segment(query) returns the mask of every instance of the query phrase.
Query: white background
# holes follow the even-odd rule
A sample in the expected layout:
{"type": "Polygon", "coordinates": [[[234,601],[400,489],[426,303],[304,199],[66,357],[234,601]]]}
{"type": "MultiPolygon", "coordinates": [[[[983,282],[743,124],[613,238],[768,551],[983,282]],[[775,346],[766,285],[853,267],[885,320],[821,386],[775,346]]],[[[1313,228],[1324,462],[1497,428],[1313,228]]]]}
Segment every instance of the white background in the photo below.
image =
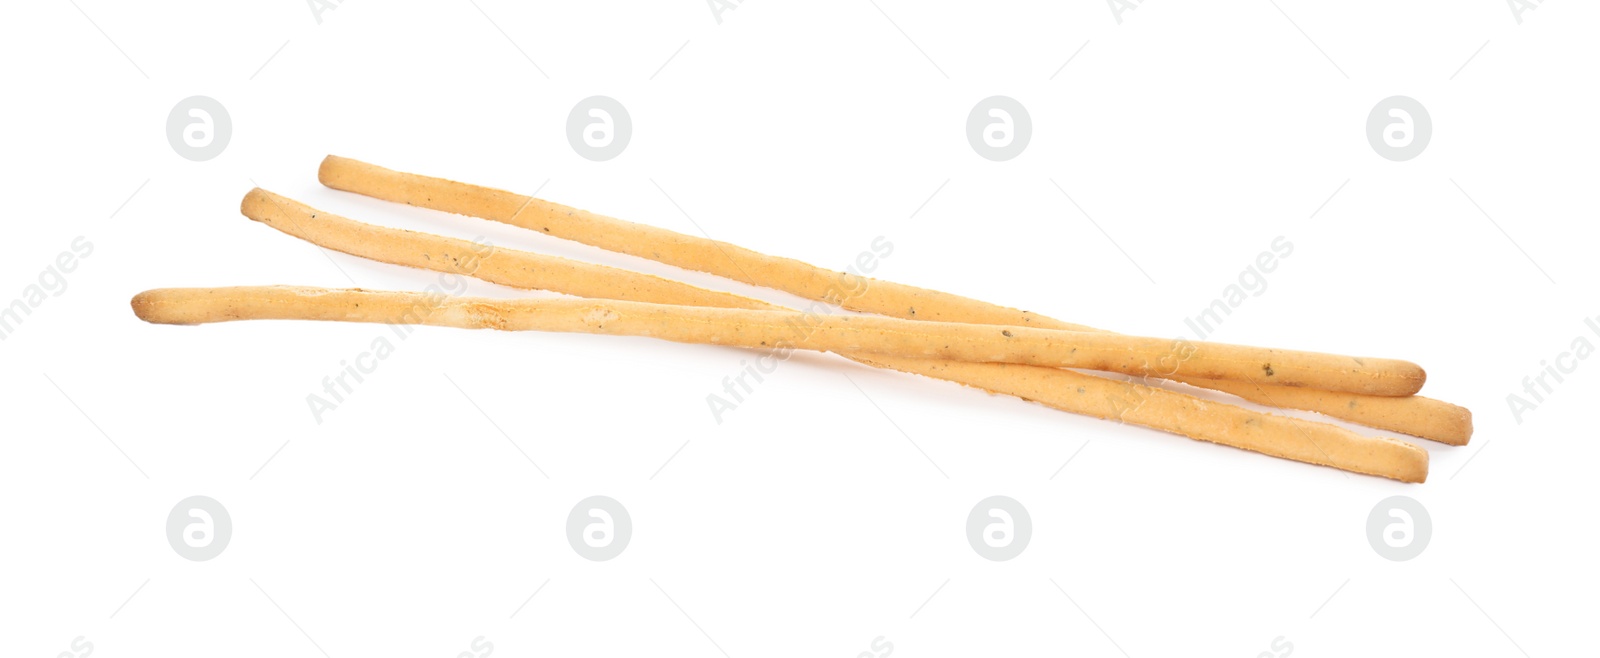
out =
{"type": "MultiPolygon", "coordinates": [[[[1150,2],[1117,16],[1103,2],[926,4],[903,1],[750,2],[717,16],[703,3],[353,2],[317,15],[302,2],[164,3],[14,2],[0,26],[6,211],[0,302],[9,305],[82,235],[95,250],[0,346],[6,418],[0,450],[0,638],[8,655],[46,657],[92,641],[94,656],[457,656],[481,636],[497,655],[855,655],[892,642],[894,655],[1559,655],[1587,647],[1597,604],[1593,405],[1600,364],[1585,362],[1518,424],[1505,399],[1588,330],[1596,303],[1596,6],[1559,0],[1517,16],[1502,2],[1150,2]],[[315,168],[326,153],[497,187],[842,269],[881,235],[896,247],[873,274],[1129,333],[1174,337],[1280,234],[1297,248],[1212,337],[1221,341],[1411,359],[1429,368],[1426,394],[1471,407],[1478,430],[1469,447],[1433,445],[1430,481],[1408,485],[1270,458],[815,355],[792,358],[719,425],[704,401],[750,353],[626,338],[419,329],[319,425],[305,401],[387,327],[312,323],[151,326],[134,319],[126,300],[140,290],[162,286],[288,284],[420,290],[436,276],[328,253],[240,217],[237,202],[254,184],[354,218],[618,265],[784,302],[793,299],[476,220],[402,207],[321,188],[315,168]],[[580,559],[563,534],[572,505],[595,493],[621,500],[634,519],[633,543],[609,563],[580,559]],[[991,494],[1021,500],[1034,520],[1032,543],[1008,563],[980,559],[963,536],[967,512],[991,494]],[[167,512],[191,494],[217,498],[233,518],[232,543],[207,563],[182,560],[164,538],[167,512]],[[1016,160],[982,160],[966,142],[965,117],[980,98],[1015,97],[1033,117],[1032,142],[1016,160]],[[1380,98],[1415,97],[1432,115],[1433,141],[1416,160],[1389,162],[1367,144],[1365,117],[1380,98]],[[1390,563],[1369,547],[1365,520],[1377,501],[1399,493],[1427,506],[1434,537],[1418,559],[1390,563]],[[580,159],[565,140],[566,115],[580,98],[615,97],[632,115],[633,139],[618,159],[580,159]],[[232,142],[218,159],[180,159],[164,136],[167,112],[193,94],[217,98],[233,118],[232,142]]],[[[475,281],[473,295],[524,295],[475,281]]]]}

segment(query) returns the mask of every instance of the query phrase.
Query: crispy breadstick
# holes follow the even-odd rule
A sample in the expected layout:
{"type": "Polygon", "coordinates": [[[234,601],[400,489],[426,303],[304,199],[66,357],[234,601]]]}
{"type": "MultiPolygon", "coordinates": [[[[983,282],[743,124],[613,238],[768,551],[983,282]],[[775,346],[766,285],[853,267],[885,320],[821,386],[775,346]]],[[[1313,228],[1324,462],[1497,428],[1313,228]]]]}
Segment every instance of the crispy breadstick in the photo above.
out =
{"type": "Polygon", "coordinates": [[[1472,433],[1472,420],[1470,411],[1463,407],[1417,395],[1400,397],[1369,395],[1275,385],[1260,383],[1172,376],[1167,378],[1197,387],[1222,391],[1250,401],[1274,407],[1312,411],[1379,429],[1402,433],[1455,446],[1467,445],[1472,433]]]}
{"type": "MultiPolygon", "coordinates": [[[[465,240],[367,224],[318,210],[291,199],[257,188],[247,193],[240,205],[242,215],[322,247],[373,260],[448,273],[467,274],[486,281],[519,287],[518,282],[532,276],[542,283],[536,287],[581,297],[695,306],[757,308],[729,303],[747,298],[688,285],[673,280],[617,268],[605,267],[553,256],[506,249],[486,249],[481,245],[465,240]]],[[[769,305],[764,310],[781,310],[769,305]]]]}
{"type": "MultiPolygon", "coordinates": [[[[1425,481],[1429,454],[1409,444],[1391,439],[1364,437],[1336,426],[1250,411],[1230,405],[1210,403],[1179,393],[1052,368],[933,361],[889,356],[869,363],[1007,392],[1063,409],[1135,423],[1284,458],[1410,482],[1425,481]]],[[[649,308],[679,308],[659,305],[587,300],[504,300],[453,298],[430,294],[267,286],[259,287],[160,289],[143,292],[133,298],[132,307],[138,317],[152,323],[184,324],[263,319],[302,319],[437,325],[467,328],[536,329],[664,336],[680,334],[674,327],[657,327],[657,331],[622,331],[630,325],[653,324],[649,308]],[[643,310],[645,317],[628,317],[643,310]]]]}
{"type": "Polygon", "coordinates": [[[989,364],[913,359],[885,360],[870,356],[858,360],[907,372],[953,381],[985,390],[1004,388],[1007,393],[1060,409],[1162,429],[1157,423],[1176,428],[1179,434],[1283,458],[1409,482],[1424,482],[1428,473],[1428,453],[1409,443],[1385,437],[1366,437],[1331,424],[1254,411],[1134,382],[1118,382],[1062,369],[1008,364],[989,364]],[[1101,381],[1123,386],[1106,396],[1101,381]]]}
{"type": "Polygon", "coordinates": [[[1249,379],[1257,363],[1268,364],[1268,374],[1281,381],[1298,382],[1309,375],[1337,383],[1385,393],[1385,385],[1407,381],[1397,376],[1376,377],[1372,374],[1402,371],[1406,364],[1369,363],[1364,369],[1345,364],[1346,357],[1206,343],[1193,345],[1189,354],[1176,354],[1163,339],[991,325],[921,322],[874,316],[814,316],[796,312],[718,308],[619,301],[617,300],[519,300],[497,304],[476,300],[445,302],[441,309],[448,311],[421,323],[469,328],[594,333],[651,337],[677,342],[760,348],[787,342],[797,349],[837,352],[862,352],[894,356],[1076,368],[1151,376],[1154,368],[1181,362],[1181,368],[1203,377],[1249,379]]]}
{"type": "MultiPolygon", "coordinates": [[[[318,179],[328,187],[386,200],[504,222],[604,249],[712,274],[753,285],[773,288],[810,299],[832,302],[844,273],[827,271],[797,260],[770,256],[729,244],[608,217],[509,192],[395,171],[343,157],[328,156],[321,165],[318,179]]],[[[1056,322],[1043,323],[1038,315],[945,293],[886,281],[862,278],[870,284],[845,300],[844,309],[919,320],[1040,327],[1075,330],[1088,328],[1056,322]]]]}
{"type": "MultiPolygon", "coordinates": [[[[347,158],[328,156],[321,165],[318,177],[326,186],[391,201],[504,222],[594,246],[842,305],[848,309],[911,319],[954,320],[972,323],[1018,325],[1097,332],[1101,330],[949,294],[824,270],[796,260],[771,257],[732,245],[606,217],[501,190],[390,170],[347,158]],[[842,283],[853,293],[848,296],[837,295],[842,283]]],[[[1165,378],[1224,391],[1260,404],[1315,411],[1333,417],[1455,445],[1466,444],[1472,432],[1471,415],[1467,409],[1416,395],[1393,400],[1352,393],[1316,393],[1264,382],[1211,386],[1206,380],[1169,374],[1165,378]]]]}

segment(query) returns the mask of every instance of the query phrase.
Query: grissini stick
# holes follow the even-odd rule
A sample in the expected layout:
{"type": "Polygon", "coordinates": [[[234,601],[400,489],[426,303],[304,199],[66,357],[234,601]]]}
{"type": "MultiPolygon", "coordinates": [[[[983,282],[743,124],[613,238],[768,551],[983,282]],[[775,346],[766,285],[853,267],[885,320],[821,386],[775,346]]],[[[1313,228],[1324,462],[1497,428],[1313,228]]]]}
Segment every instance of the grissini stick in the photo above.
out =
{"type": "MultiPolygon", "coordinates": [[[[1137,376],[1158,376],[1161,368],[1170,368],[1208,378],[1249,380],[1257,377],[1291,385],[1308,385],[1308,381],[1376,394],[1403,395],[1420,374],[1413,365],[1370,358],[1359,363],[1351,357],[1210,343],[1194,343],[1181,348],[1164,339],[992,325],[913,321],[874,316],[815,316],[792,311],[734,309],[589,299],[519,300],[500,302],[468,298],[445,301],[420,323],[467,328],[592,333],[651,337],[676,342],[763,348],[787,342],[797,349],[834,352],[862,352],[912,358],[928,358],[975,362],[1008,363],[1117,372],[1137,376]]],[[[319,319],[365,321],[359,312],[348,318],[331,317],[319,319]]],[[[347,293],[353,301],[364,295],[408,293],[347,293]]],[[[201,298],[195,298],[197,311],[207,309],[201,298]]],[[[181,324],[182,314],[165,316],[181,324]]],[[[252,310],[253,314],[270,313],[270,308],[252,310]]]]}
{"type": "MultiPolygon", "coordinates": [[[[833,272],[796,260],[769,256],[733,245],[616,219],[501,190],[397,171],[346,158],[328,155],[319,169],[319,180],[329,187],[386,200],[503,222],[593,246],[837,304],[852,310],[904,318],[1038,327],[1096,332],[1101,330],[941,292],[833,272]],[[837,295],[842,279],[866,282],[863,294],[837,295]]],[[[1204,379],[1169,373],[1165,378],[1224,391],[1256,403],[1313,411],[1337,418],[1455,445],[1464,445],[1472,434],[1471,412],[1461,407],[1417,395],[1392,400],[1348,392],[1316,393],[1313,387],[1293,388],[1262,381],[1213,384],[1204,379]]]]}
{"type": "Polygon", "coordinates": [[[1409,443],[1385,437],[1367,437],[1335,425],[1256,411],[1143,384],[1118,382],[1062,369],[1009,364],[990,364],[918,359],[885,360],[868,354],[860,362],[962,383],[980,389],[1004,388],[1006,393],[1061,409],[1070,404],[1077,413],[1149,426],[1148,418],[1174,426],[1176,433],[1282,458],[1415,483],[1426,481],[1429,453],[1409,443]],[[1126,386],[1112,398],[1097,392],[1094,387],[1098,381],[1126,386]]]}
{"type": "MultiPolygon", "coordinates": [[[[499,300],[476,298],[451,298],[437,294],[272,286],[250,287],[155,289],[135,295],[131,304],[136,315],[149,323],[196,324],[241,320],[294,319],[414,324],[506,330],[536,328],[560,331],[677,337],[700,333],[680,310],[685,307],[578,299],[540,300],[499,300]]],[[[1416,483],[1426,479],[1428,453],[1401,441],[1365,437],[1335,426],[1262,413],[1135,384],[1126,384],[1141,397],[1131,408],[1123,400],[1102,398],[1103,389],[1089,385],[1063,386],[1061,375],[1076,375],[1083,384],[1108,380],[1054,368],[934,362],[892,356],[880,365],[941,377],[959,377],[977,387],[1006,386],[1055,402],[1075,395],[1082,399],[1072,404],[1099,416],[1141,424],[1161,422],[1178,426],[1188,435],[1280,457],[1416,483]]],[[[749,334],[725,344],[760,347],[749,334]]],[[[771,347],[786,347],[792,335],[778,338],[771,347]]],[[[780,316],[796,314],[756,311],[780,316]]],[[[727,309],[697,309],[711,313],[727,309]]]]}
{"type": "Polygon", "coordinates": [[[1281,408],[1311,411],[1374,428],[1406,434],[1454,446],[1467,445],[1473,432],[1471,412],[1464,407],[1418,395],[1400,397],[1372,395],[1248,382],[1192,377],[1170,376],[1166,378],[1197,387],[1225,392],[1256,403],[1281,408]]]}
{"type": "MultiPolygon", "coordinates": [[[[831,303],[841,274],[796,260],[767,255],[730,244],[609,217],[510,192],[390,170],[360,161],[329,155],[319,167],[319,180],[328,187],[381,199],[503,222],[611,251],[631,255],[831,303]]],[[[866,290],[844,301],[844,309],[919,320],[1038,327],[1048,324],[1035,314],[1002,307],[946,293],[870,278],[866,290]]],[[[1085,329],[1057,324],[1059,329],[1085,329]]]]}
{"type": "Polygon", "coordinates": [[[701,288],[662,277],[531,252],[494,248],[466,240],[368,224],[316,209],[290,198],[257,188],[247,193],[241,203],[241,215],[322,247],[373,260],[453,274],[466,274],[491,282],[515,287],[544,289],[581,297],[695,306],[783,309],[772,305],[757,307],[732,304],[730,300],[757,301],[735,295],[701,288]],[[530,276],[541,283],[537,286],[517,285],[530,276]]]}
{"type": "MultiPolygon", "coordinates": [[[[882,356],[843,355],[858,362],[954,382],[990,392],[1015,396],[1069,412],[1123,421],[1193,438],[1301,461],[1401,479],[1416,475],[1416,448],[1386,439],[1369,439],[1320,423],[1264,414],[1135,383],[1093,376],[1063,369],[995,364],[963,364],[882,356]],[[1259,436],[1255,428],[1274,428],[1259,436]],[[1374,440],[1385,445],[1362,448],[1374,440]]],[[[767,302],[611,267],[502,248],[485,251],[482,246],[464,240],[366,224],[315,209],[292,199],[257,189],[245,195],[240,211],[247,217],[323,247],[383,262],[471,276],[497,284],[598,298],[767,310],[788,310],[767,302]]]]}

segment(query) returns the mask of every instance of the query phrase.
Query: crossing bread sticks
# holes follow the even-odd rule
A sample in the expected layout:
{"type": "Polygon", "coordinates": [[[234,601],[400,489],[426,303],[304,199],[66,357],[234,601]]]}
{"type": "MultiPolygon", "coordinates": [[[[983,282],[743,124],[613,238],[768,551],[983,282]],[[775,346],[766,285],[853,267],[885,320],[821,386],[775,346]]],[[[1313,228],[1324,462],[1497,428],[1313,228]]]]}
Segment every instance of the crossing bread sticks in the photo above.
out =
{"type": "MultiPolygon", "coordinates": [[[[1244,409],[1145,384],[1067,370],[1075,368],[1121,372],[1148,379],[1176,379],[1285,407],[1328,407],[1427,434],[1470,434],[1470,422],[1418,424],[1414,394],[1426,376],[1409,362],[1118,335],[952,295],[821,270],[797,261],[768,257],[730,245],[627,223],[500,191],[397,173],[357,163],[376,173],[377,188],[397,177],[409,198],[394,198],[347,185],[345,189],[461,213],[515,202],[504,221],[565,238],[778,289],[886,317],[865,317],[796,312],[763,302],[648,275],[418,233],[366,225],[315,210],[265,191],[251,191],[241,208],[246,215],[308,241],[376,260],[457,273],[518,287],[558,290],[584,299],[536,300],[453,299],[434,293],[398,293],[282,287],[254,287],[151,290],[134,298],[135,313],[153,323],[200,323],[247,319],[302,319],[427,324],[458,327],[603,333],[757,348],[788,347],[834,352],[862,363],[952,381],[1078,413],[1114,419],[1272,455],[1413,482],[1426,478],[1427,453],[1401,441],[1363,436],[1332,425],[1244,409]]],[[[323,182],[335,184],[341,159],[329,158],[323,165],[323,182]]]]}
{"type": "MultiPolygon", "coordinates": [[[[501,190],[390,170],[347,158],[328,156],[321,165],[318,178],[327,186],[381,199],[504,222],[593,246],[776,289],[812,299],[828,301],[830,289],[841,275],[792,259],[772,257],[732,245],[611,218],[501,190]]],[[[1166,378],[1224,391],[1256,403],[1308,410],[1370,426],[1456,445],[1466,444],[1472,432],[1471,413],[1462,407],[1415,395],[1385,400],[1380,396],[1298,389],[1261,381],[1217,383],[1170,372],[1166,378]]],[[[883,281],[870,280],[864,292],[841,301],[846,309],[904,318],[1043,327],[1084,331],[1099,330],[967,298],[883,281]]]]}
{"type": "MultiPolygon", "coordinates": [[[[856,361],[958,383],[996,393],[1011,395],[1070,412],[1123,421],[1194,438],[1309,462],[1400,479],[1416,474],[1417,449],[1401,442],[1368,438],[1325,424],[1264,414],[1139,384],[1053,368],[991,364],[957,364],[929,360],[845,354],[856,361]],[[1259,427],[1280,429],[1245,442],[1259,427]],[[1386,444],[1369,450],[1361,447],[1375,440],[1386,444]],[[1282,446],[1272,446],[1274,435],[1282,446]]],[[[708,306],[768,310],[786,310],[767,302],[615,268],[508,249],[497,249],[480,257],[468,274],[490,282],[525,289],[538,289],[605,299],[626,299],[664,303],[697,303],[708,306]]],[[[247,194],[240,207],[243,215],[320,246],[380,261],[448,272],[461,270],[453,257],[478,246],[462,240],[366,224],[315,209],[288,198],[257,189],[247,194]]]]}

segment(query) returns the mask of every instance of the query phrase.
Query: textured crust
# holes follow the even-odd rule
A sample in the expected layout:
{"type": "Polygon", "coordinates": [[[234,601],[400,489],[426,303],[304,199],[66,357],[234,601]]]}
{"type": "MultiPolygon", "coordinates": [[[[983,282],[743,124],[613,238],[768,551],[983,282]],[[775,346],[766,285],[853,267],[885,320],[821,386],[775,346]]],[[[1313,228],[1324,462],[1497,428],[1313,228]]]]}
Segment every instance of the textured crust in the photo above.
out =
{"type": "MultiPolygon", "coordinates": [[[[1158,339],[1031,328],[946,322],[934,323],[873,316],[810,315],[793,311],[757,310],[659,304],[617,300],[571,299],[501,301],[466,298],[437,301],[438,319],[428,322],[473,329],[475,325],[458,320],[464,310],[476,308],[501,315],[499,329],[596,333],[650,337],[676,342],[751,347],[787,346],[814,351],[861,352],[899,357],[1078,368],[1150,377],[1150,366],[1165,358],[1166,342],[1158,339]],[[605,318],[605,322],[587,322],[588,318],[605,318]]],[[[1219,345],[1203,345],[1183,363],[1184,369],[1224,378],[1235,372],[1247,377],[1254,365],[1264,359],[1272,363],[1338,361],[1338,357],[1219,345]]],[[[340,299],[366,302],[378,308],[391,297],[410,304],[430,298],[417,293],[351,293],[340,299]]],[[[1294,378],[1301,369],[1286,364],[1278,367],[1280,377],[1294,378]]],[[[1306,369],[1311,374],[1326,374],[1326,370],[1306,369]]],[[[321,293],[325,297],[341,293],[321,293]]]]}
{"type": "Polygon", "coordinates": [[[1421,396],[1391,397],[1354,394],[1307,388],[1296,388],[1249,382],[1192,378],[1174,378],[1190,385],[1226,392],[1258,404],[1317,412],[1375,428],[1412,435],[1455,446],[1467,445],[1473,431],[1472,414],[1467,408],[1421,396]]]}
{"type": "MultiPolygon", "coordinates": [[[[579,299],[539,300],[502,300],[450,297],[420,293],[268,286],[260,287],[160,289],[142,292],[130,303],[137,317],[152,323],[191,324],[244,320],[289,319],[414,324],[505,330],[544,330],[646,336],[689,342],[711,342],[752,347],[784,345],[766,333],[776,327],[789,332],[793,327],[771,320],[804,316],[793,312],[715,309],[579,299]],[[718,325],[729,312],[751,314],[752,321],[731,335],[718,325]],[[725,338],[721,341],[706,340],[711,334],[725,338]]],[[[966,363],[899,357],[867,357],[857,354],[852,357],[872,365],[945,379],[995,392],[1014,395],[1068,411],[1115,419],[1280,457],[1410,482],[1423,482],[1427,469],[1427,452],[1402,442],[1362,436],[1335,426],[1257,412],[1132,383],[1091,376],[1057,368],[966,363]]],[[[792,346],[818,349],[811,337],[834,333],[826,329],[813,331],[792,346]]]]}
{"type": "Polygon", "coordinates": [[[251,219],[320,246],[372,260],[449,273],[464,274],[495,283],[517,287],[530,274],[545,283],[540,288],[582,297],[696,306],[737,307],[729,302],[748,298],[699,288],[661,277],[542,254],[499,248],[459,239],[362,223],[310,207],[298,201],[257,188],[247,193],[241,204],[241,213],[251,219]]]}
{"type": "MultiPolygon", "coordinates": [[[[397,171],[342,157],[328,156],[321,165],[318,178],[329,187],[392,201],[504,222],[590,245],[795,294],[807,298],[841,303],[847,309],[911,319],[1025,326],[1097,332],[1101,330],[941,292],[869,279],[866,293],[841,300],[828,300],[828,288],[844,275],[794,260],[769,256],[733,245],[632,223],[501,190],[397,171]]],[[[1306,387],[1281,386],[1258,378],[1247,385],[1209,386],[1203,378],[1168,376],[1201,387],[1223,390],[1256,403],[1318,412],[1332,417],[1454,445],[1465,445],[1471,434],[1470,412],[1461,407],[1421,397],[1403,397],[1392,401],[1358,393],[1306,394],[1306,387]]]]}
{"type": "Polygon", "coordinates": [[[1429,453],[1407,442],[1381,437],[1366,437],[1334,425],[1254,411],[1141,384],[1095,377],[1057,368],[866,357],[863,362],[906,372],[953,381],[986,390],[998,390],[1057,409],[1178,433],[1193,438],[1283,458],[1414,483],[1424,482],[1428,474],[1429,453]]]}

